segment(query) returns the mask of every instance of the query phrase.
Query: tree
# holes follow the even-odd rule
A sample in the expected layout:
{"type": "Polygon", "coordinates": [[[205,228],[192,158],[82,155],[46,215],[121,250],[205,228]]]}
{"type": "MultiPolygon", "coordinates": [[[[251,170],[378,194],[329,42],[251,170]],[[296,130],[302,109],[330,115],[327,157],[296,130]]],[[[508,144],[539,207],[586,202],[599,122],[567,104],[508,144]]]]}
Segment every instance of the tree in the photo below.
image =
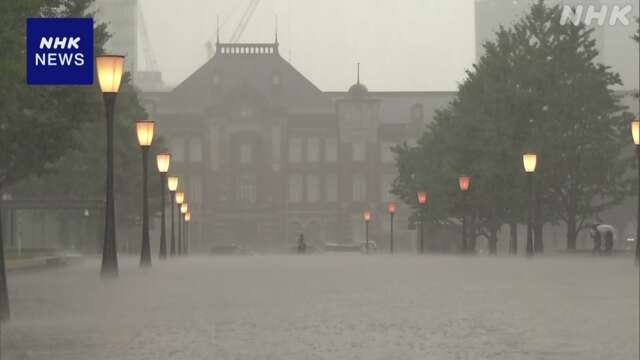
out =
{"type": "MultiPolygon", "coordinates": [[[[100,118],[86,125],[75,133],[74,138],[78,145],[64,153],[58,161],[51,166],[52,170],[44,174],[34,174],[12,188],[12,192],[20,198],[87,199],[99,199],[104,196],[105,178],[104,156],[106,149],[104,114],[100,114],[100,118]]],[[[126,74],[118,96],[115,113],[115,155],[116,219],[120,230],[129,230],[139,226],[141,205],[140,190],[142,186],[141,152],[137,142],[135,126],[136,120],[145,119],[147,115],[140,104],[135,90],[130,81],[130,77],[126,74]]],[[[149,154],[149,192],[150,210],[152,214],[160,211],[160,190],[156,185],[160,183],[160,177],[155,167],[155,154],[165,150],[163,138],[155,138],[149,154]]]]}
{"type": "MultiPolygon", "coordinates": [[[[104,149],[104,107],[101,95],[95,86],[27,86],[25,76],[25,18],[35,16],[64,17],[90,17],[93,0],[29,0],[0,2],[0,42],[4,48],[0,55],[0,129],[0,193],[8,189],[22,195],[55,194],[81,198],[101,196],[104,191],[104,149]]],[[[140,153],[135,141],[134,120],[145,116],[130,82],[125,79],[118,103],[116,133],[119,138],[118,148],[119,170],[132,174],[141,174],[140,153]]],[[[2,233],[0,223],[0,320],[8,320],[9,312],[2,233]]],[[[129,209],[133,208],[133,190],[127,187],[139,184],[139,177],[121,178],[116,180],[122,190],[120,200],[129,209]]],[[[105,24],[95,24],[94,29],[94,52],[100,54],[109,35],[105,24]]]]}
{"type": "MultiPolygon", "coordinates": [[[[523,49],[529,60],[521,81],[525,87],[532,89],[532,121],[530,131],[531,140],[540,156],[540,166],[537,172],[539,201],[546,205],[545,209],[556,209],[556,214],[567,226],[567,249],[575,249],[577,235],[593,218],[606,209],[618,204],[629,194],[631,189],[628,177],[629,159],[623,155],[624,139],[628,132],[628,119],[610,87],[622,84],[619,75],[610,71],[610,67],[594,62],[598,54],[595,42],[591,37],[593,30],[583,25],[560,25],[561,10],[559,6],[546,7],[543,1],[539,1],[522,21],[516,24],[514,34],[516,41],[525,45],[523,49]]],[[[541,224],[537,220],[537,233],[541,233],[541,224]]]]}
{"type": "MultiPolygon", "coordinates": [[[[559,6],[547,7],[543,0],[539,0],[522,19],[510,28],[499,28],[494,40],[484,44],[485,54],[473,68],[459,87],[456,99],[445,109],[436,113],[434,123],[429,125],[416,147],[397,148],[399,176],[394,185],[394,193],[407,201],[407,189],[418,184],[429,187],[448,204],[456,204],[455,179],[463,173],[471,176],[473,185],[467,205],[473,206],[477,225],[476,235],[485,235],[489,240],[489,250],[495,254],[498,231],[502,225],[522,220],[528,208],[521,158],[523,151],[537,151],[540,160],[536,176],[536,242],[538,250],[542,250],[542,225],[547,222],[563,222],[567,224],[567,247],[574,248],[578,232],[586,226],[586,222],[604,210],[619,203],[631,191],[628,176],[629,159],[623,155],[623,136],[627,136],[628,122],[610,87],[620,83],[619,76],[594,60],[598,54],[589,29],[584,24],[560,25],[561,10],[559,6]]],[[[439,214],[441,222],[459,212],[455,206],[441,206],[447,209],[439,214]]]]}

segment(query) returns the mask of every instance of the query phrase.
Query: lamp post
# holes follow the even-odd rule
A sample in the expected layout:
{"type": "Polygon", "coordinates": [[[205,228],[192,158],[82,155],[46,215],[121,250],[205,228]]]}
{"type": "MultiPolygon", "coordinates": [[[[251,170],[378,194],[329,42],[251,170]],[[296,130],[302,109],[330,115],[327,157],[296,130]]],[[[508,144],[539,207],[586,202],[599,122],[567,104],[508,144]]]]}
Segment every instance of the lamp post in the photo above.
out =
{"type": "Polygon", "coordinates": [[[140,263],[141,266],[151,266],[150,242],[149,235],[149,222],[148,199],[148,152],[153,140],[154,126],[154,122],[147,120],[141,120],[136,123],[136,126],[138,141],[142,151],[143,179],[143,195],[142,220],[142,239],[140,263]]]}
{"type": "Polygon", "coordinates": [[[426,217],[426,213],[427,193],[424,191],[419,191],[417,194],[418,199],[418,203],[420,206],[420,212],[421,216],[420,223],[420,234],[419,253],[422,254],[424,253],[424,224],[426,217]]]}
{"type": "Polygon", "coordinates": [[[161,153],[156,156],[156,161],[161,180],[161,223],[160,246],[159,255],[160,259],[166,259],[167,255],[166,236],[166,226],[165,203],[165,187],[167,173],[169,169],[171,157],[170,153],[161,153]]]}
{"type": "Polygon", "coordinates": [[[536,169],[537,165],[537,154],[533,153],[524,153],[523,156],[523,163],[524,169],[527,175],[528,187],[528,195],[529,199],[528,210],[527,236],[526,251],[527,256],[534,256],[533,231],[533,175],[536,169]]]}
{"type": "Polygon", "coordinates": [[[174,219],[176,190],[177,190],[179,179],[175,176],[169,176],[167,180],[167,186],[170,193],[171,225],[170,255],[173,256],[176,254],[176,250],[175,235],[174,224],[175,220],[174,219]]]}
{"type": "MultiPolygon", "coordinates": [[[[184,245],[186,241],[186,234],[180,234],[178,246],[178,254],[180,255],[184,255],[184,245]]],[[[184,221],[184,216],[188,211],[188,204],[185,202],[183,202],[180,208],[181,214],[182,214],[181,219],[181,221],[184,221]]],[[[182,230],[184,232],[186,229],[186,223],[185,223],[182,230]]]]}
{"type": "Polygon", "coordinates": [[[185,232],[184,249],[183,253],[186,255],[188,251],[189,243],[189,225],[191,218],[191,212],[189,211],[184,215],[185,227],[185,232]]]}
{"type": "Polygon", "coordinates": [[[640,265],[640,113],[637,118],[632,121],[631,125],[632,135],[635,146],[636,154],[638,162],[638,201],[637,216],[636,220],[637,224],[636,239],[636,244],[635,261],[636,265],[640,265]]]}
{"type": "Polygon", "coordinates": [[[364,220],[365,224],[365,251],[367,255],[369,252],[369,223],[371,219],[372,215],[370,211],[365,211],[363,215],[364,220]]]}
{"type": "Polygon", "coordinates": [[[107,160],[106,169],[106,184],[105,225],[101,269],[101,276],[117,276],[118,272],[117,247],[116,246],[114,184],[114,143],[113,139],[114,135],[114,110],[116,97],[119,90],[124,66],[124,57],[117,55],[104,55],[96,57],[96,65],[97,75],[101,91],[102,92],[106,110],[106,131],[107,135],[106,144],[106,156],[107,160]]]}
{"type": "Polygon", "coordinates": [[[178,229],[177,250],[177,255],[181,255],[182,232],[182,216],[181,207],[184,202],[185,199],[184,192],[176,192],[175,195],[175,200],[177,205],[178,213],[178,229]]]}
{"type": "Polygon", "coordinates": [[[394,251],[394,239],[393,235],[394,217],[396,210],[396,203],[392,201],[388,203],[388,210],[390,217],[390,254],[393,255],[394,251]]]}
{"type": "Polygon", "coordinates": [[[460,176],[458,180],[459,187],[462,193],[463,199],[462,227],[462,235],[461,252],[464,254],[468,252],[467,233],[467,226],[466,205],[467,207],[466,195],[469,189],[470,185],[470,178],[467,176],[460,176]]]}

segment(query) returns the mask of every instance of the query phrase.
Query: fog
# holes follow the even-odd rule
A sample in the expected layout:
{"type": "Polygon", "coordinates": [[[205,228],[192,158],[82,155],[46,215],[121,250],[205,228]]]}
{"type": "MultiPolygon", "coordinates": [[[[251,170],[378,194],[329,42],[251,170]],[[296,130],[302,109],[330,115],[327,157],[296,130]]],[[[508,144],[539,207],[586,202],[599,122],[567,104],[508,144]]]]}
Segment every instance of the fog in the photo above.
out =
{"type": "MultiPolygon", "coordinates": [[[[29,31],[0,29],[0,39],[10,39],[11,55],[0,53],[1,81],[0,101],[0,233],[0,358],[14,360],[205,360],[357,360],[622,360],[639,358],[640,224],[640,112],[637,5],[630,8],[631,25],[589,27],[562,23],[560,11],[545,6],[565,1],[459,0],[188,0],[96,0],[93,43],[83,75],[94,73],[94,85],[66,86],[46,79],[63,65],[36,68],[45,74],[35,87],[24,82],[23,37],[29,43],[29,31]],[[243,26],[241,18],[256,9],[243,26]]],[[[84,0],[69,0],[63,5],[35,1],[7,8],[7,18],[20,27],[30,17],[64,10],[84,16],[84,0]]],[[[45,40],[52,22],[35,19],[45,40]]],[[[81,37],[64,34],[75,46],[81,37]]],[[[91,20],[78,19],[89,32],[91,20]]]]}
{"type": "Polygon", "coordinates": [[[139,271],[136,259],[124,258],[119,281],[95,282],[96,262],[91,260],[48,273],[15,274],[11,286],[14,301],[13,318],[3,329],[5,358],[62,360],[81,359],[185,359],[383,359],[527,359],[571,360],[634,359],[638,357],[638,273],[628,261],[612,258],[603,260],[548,258],[531,261],[509,258],[371,257],[334,255],[291,257],[199,257],[158,264],[150,271],[139,271]]]}
{"type": "MultiPolygon", "coordinates": [[[[342,1],[338,0],[320,1],[266,0],[259,3],[240,41],[245,42],[274,42],[276,16],[278,20],[278,37],[281,44],[281,54],[323,90],[346,90],[355,80],[355,62],[362,62],[362,78],[372,90],[454,90],[465,69],[470,67],[475,57],[474,36],[473,0],[439,1],[410,0],[406,1],[342,1]]],[[[168,84],[176,85],[206,61],[205,41],[215,39],[216,17],[220,17],[222,42],[228,41],[248,3],[247,1],[199,0],[179,2],[163,0],[141,0],[140,5],[145,15],[152,45],[157,54],[159,66],[168,84]]]]}

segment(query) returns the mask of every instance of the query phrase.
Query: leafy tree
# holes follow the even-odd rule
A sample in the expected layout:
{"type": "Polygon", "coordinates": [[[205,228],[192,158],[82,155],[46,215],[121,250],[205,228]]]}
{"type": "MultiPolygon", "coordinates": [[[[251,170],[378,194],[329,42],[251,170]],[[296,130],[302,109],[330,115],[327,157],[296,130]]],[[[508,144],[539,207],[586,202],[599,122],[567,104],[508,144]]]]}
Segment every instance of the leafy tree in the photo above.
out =
{"type": "Polygon", "coordinates": [[[497,233],[503,224],[522,220],[528,208],[521,158],[523,151],[536,151],[539,155],[539,165],[536,175],[536,229],[538,250],[542,250],[542,223],[562,221],[567,224],[567,247],[574,248],[578,232],[586,226],[586,222],[604,210],[619,203],[630,190],[628,178],[624,176],[630,163],[622,154],[628,123],[610,87],[620,83],[619,76],[594,60],[598,54],[591,36],[592,31],[582,24],[560,25],[561,10],[559,6],[549,7],[541,0],[531,7],[530,11],[511,28],[500,28],[494,40],[485,44],[485,54],[473,68],[459,87],[457,98],[445,109],[436,113],[434,124],[429,125],[415,148],[397,147],[399,176],[394,185],[393,192],[406,201],[411,201],[409,188],[420,185],[432,189],[431,193],[449,205],[438,205],[443,208],[436,220],[441,221],[460,214],[459,195],[455,190],[455,179],[463,173],[472,176],[472,190],[466,205],[473,207],[477,225],[475,234],[488,237],[491,253],[496,251],[497,233]]]}
{"type": "MultiPolygon", "coordinates": [[[[0,2],[0,42],[4,48],[0,55],[0,171],[0,192],[9,190],[24,196],[61,196],[76,198],[101,198],[104,192],[105,120],[102,96],[95,86],[27,86],[25,76],[25,21],[27,17],[90,17],[93,0],[25,0],[0,2]]],[[[135,139],[135,120],[146,116],[129,81],[125,79],[116,107],[116,179],[119,213],[125,215],[120,219],[129,224],[134,222],[134,208],[139,209],[139,192],[141,167],[140,152],[135,139]]],[[[9,310],[4,261],[4,245],[0,228],[0,320],[8,320],[9,310]]],[[[100,54],[109,35],[105,24],[95,24],[94,29],[94,52],[100,54]]],[[[155,164],[149,164],[152,175],[155,164]]],[[[160,182],[152,177],[149,182],[160,182]]],[[[151,183],[150,189],[158,188],[151,183]]]]}

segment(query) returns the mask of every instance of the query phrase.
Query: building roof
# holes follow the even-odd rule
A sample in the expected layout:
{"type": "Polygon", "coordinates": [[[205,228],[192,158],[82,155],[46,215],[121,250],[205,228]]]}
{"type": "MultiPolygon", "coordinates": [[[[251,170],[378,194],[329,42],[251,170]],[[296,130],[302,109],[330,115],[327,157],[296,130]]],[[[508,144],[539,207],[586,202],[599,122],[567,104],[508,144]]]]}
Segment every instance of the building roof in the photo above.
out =
{"type": "MultiPolygon", "coordinates": [[[[436,110],[445,108],[456,96],[456,92],[453,91],[449,92],[442,91],[436,92],[412,91],[400,91],[396,92],[376,91],[368,91],[368,98],[380,100],[380,121],[384,124],[404,124],[412,122],[412,107],[416,105],[421,105],[425,123],[430,123],[435,115],[436,110]]],[[[327,96],[336,101],[343,99],[349,96],[349,92],[326,92],[327,96]]]]}
{"type": "Polygon", "coordinates": [[[239,105],[245,102],[249,104],[262,104],[268,107],[276,107],[285,109],[290,113],[334,113],[332,100],[279,55],[278,44],[219,44],[215,55],[195,72],[170,92],[161,106],[161,111],[181,113],[202,113],[216,107],[239,105]]]}

